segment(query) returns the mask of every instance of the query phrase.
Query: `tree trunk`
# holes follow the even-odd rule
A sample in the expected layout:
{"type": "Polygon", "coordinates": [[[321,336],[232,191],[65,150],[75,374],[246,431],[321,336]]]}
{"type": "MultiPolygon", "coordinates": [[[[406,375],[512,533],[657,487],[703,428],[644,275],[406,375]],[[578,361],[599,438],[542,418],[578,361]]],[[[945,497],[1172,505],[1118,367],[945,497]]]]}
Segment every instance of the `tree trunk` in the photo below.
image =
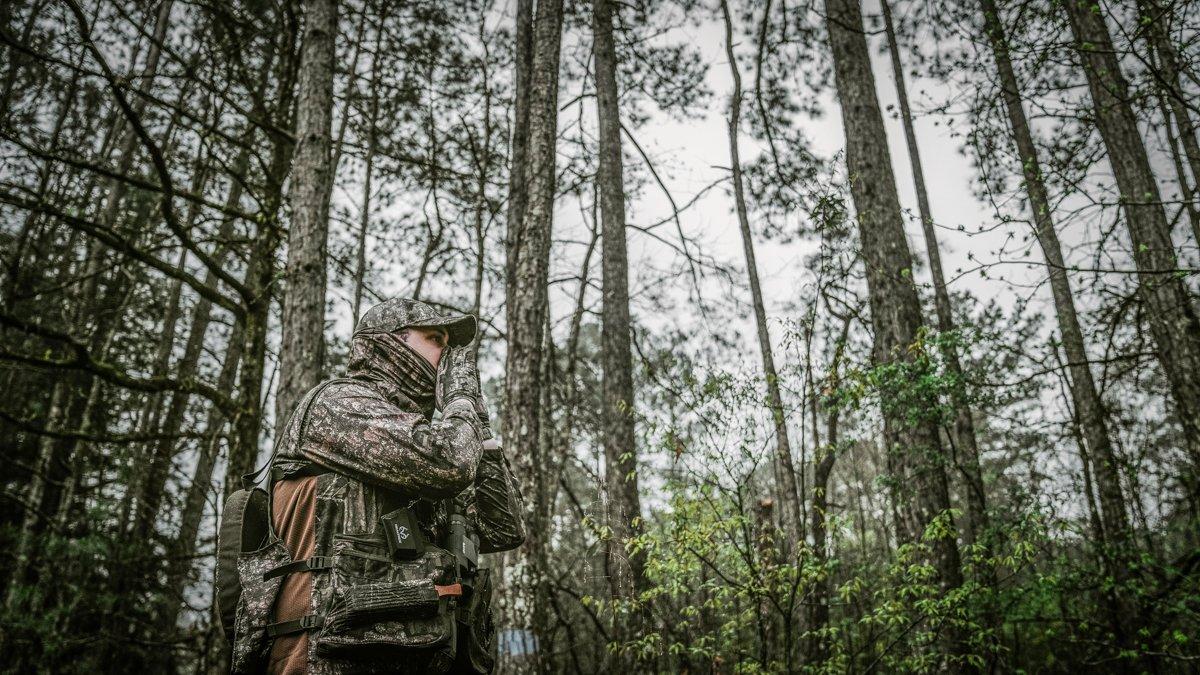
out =
{"type": "MultiPolygon", "coordinates": [[[[3,290],[0,296],[0,307],[12,312],[18,300],[18,291],[21,287],[20,280],[20,272],[28,239],[41,218],[41,214],[31,210],[26,215],[12,245],[12,254],[8,262],[3,290]]],[[[74,69],[70,82],[66,88],[46,147],[52,152],[57,151],[65,124],[74,107],[79,81],[79,71],[74,69]]],[[[51,178],[57,174],[55,163],[50,159],[45,159],[38,175],[38,185],[35,192],[39,201],[45,200],[51,178]]]]}
{"type": "Polygon", "coordinates": [[[610,0],[595,0],[593,7],[593,31],[599,137],[597,185],[602,223],[602,253],[603,299],[601,352],[603,404],[601,418],[608,502],[608,523],[613,533],[606,543],[612,598],[630,600],[646,586],[644,554],[629,554],[628,540],[642,533],[637,460],[638,456],[634,423],[630,316],[629,307],[623,170],[616,71],[617,65],[613,33],[613,6],[610,0]]]}
{"type": "MultiPolygon", "coordinates": [[[[533,59],[533,0],[516,0],[514,59],[514,80],[512,135],[510,143],[510,167],[505,250],[510,254],[517,249],[521,221],[525,214],[528,191],[525,179],[530,128],[530,82],[533,59]]],[[[516,288],[515,265],[506,264],[506,289],[516,288]]]]}
{"type": "MultiPolygon", "coordinates": [[[[191,483],[187,489],[182,512],[180,529],[171,549],[171,556],[167,562],[167,582],[162,600],[160,629],[169,634],[175,630],[194,563],[198,535],[206,504],[206,498],[213,487],[212,478],[226,417],[219,407],[213,406],[209,411],[205,427],[206,435],[201,441],[191,483]]],[[[229,392],[234,385],[244,343],[239,324],[235,324],[217,382],[218,389],[229,392]]]]}
{"type": "Polygon", "coordinates": [[[1160,92],[1158,97],[1160,112],[1180,191],[1182,201],[1181,208],[1186,212],[1194,241],[1200,244],[1200,207],[1195,198],[1196,192],[1194,179],[1190,184],[1187,172],[1184,167],[1183,152],[1180,147],[1180,143],[1172,127],[1172,119],[1166,100],[1166,94],[1160,92]]]}
{"type": "MultiPolygon", "coordinates": [[[[1075,306],[1067,269],[1053,219],[1049,195],[1043,180],[1032,134],[1024,111],[1019,87],[1011,61],[1007,39],[994,0],[981,0],[985,28],[993,52],[1009,122],[1022,168],[1024,183],[1034,221],[1034,231],[1045,258],[1060,333],[1070,375],[1070,392],[1081,437],[1086,446],[1080,453],[1090,459],[1099,489],[1100,507],[1107,539],[1105,559],[1110,561],[1109,570],[1116,579],[1127,579],[1128,571],[1125,565],[1112,565],[1111,552],[1124,550],[1132,541],[1125,509],[1125,501],[1118,474],[1118,462],[1108,427],[1107,414],[1091,371],[1082,329],[1075,306]]],[[[1118,613],[1109,616],[1115,628],[1121,626],[1127,618],[1118,613]]]]}
{"type": "Polygon", "coordinates": [[[381,40],[376,40],[376,48],[372,51],[371,65],[370,97],[367,124],[367,143],[359,230],[356,239],[356,259],[352,316],[354,326],[358,323],[364,286],[364,279],[366,271],[366,255],[367,237],[370,221],[370,208],[372,193],[372,175],[377,143],[377,128],[379,101],[379,78],[376,71],[381,40]]]}
{"type": "MultiPolygon", "coordinates": [[[[348,68],[347,79],[343,94],[344,102],[343,111],[338,123],[337,131],[332,140],[332,158],[330,162],[330,168],[327,191],[331,194],[337,176],[340,163],[345,147],[345,137],[351,110],[351,102],[353,98],[358,75],[357,70],[365,40],[365,28],[368,16],[375,8],[375,1],[363,3],[359,17],[359,21],[353,32],[354,50],[348,68]]],[[[377,54],[373,54],[372,76],[374,77],[374,62],[377,58],[377,54]]],[[[379,17],[382,26],[383,17],[379,17]]]]}
{"type": "Polygon", "coordinates": [[[277,431],[281,430],[292,408],[307,391],[319,383],[323,373],[325,350],[324,332],[325,320],[326,271],[331,162],[331,124],[337,12],[336,0],[306,0],[303,4],[305,21],[301,50],[296,120],[296,145],[292,168],[290,191],[291,214],[286,269],[287,288],[282,303],[282,338],[279,363],[280,380],[275,409],[277,431]]]}
{"type": "MultiPolygon", "coordinates": [[[[211,488],[211,475],[220,428],[212,432],[213,424],[224,424],[224,412],[215,405],[209,411],[209,436],[202,440],[194,476],[203,476],[203,485],[198,488],[194,479],[185,499],[181,529],[173,548],[180,551],[167,561],[167,591],[164,595],[164,606],[176,605],[170,612],[162,612],[170,618],[158,627],[169,634],[174,628],[187,571],[192,567],[190,558],[195,544],[195,531],[188,535],[188,530],[198,528],[204,505],[203,498],[211,488]],[[200,499],[199,506],[192,502],[200,499]]],[[[183,392],[172,392],[160,430],[162,438],[155,442],[147,493],[128,537],[129,541],[144,541],[156,520],[165,493],[167,473],[179,442],[175,438],[180,432],[191,396],[183,392]]],[[[206,335],[211,322],[212,302],[200,297],[192,311],[189,334],[176,370],[176,379],[183,381],[195,378],[198,372],[206,335]]],[[[235,324],[218,379],[218,391],[232,391],[243,347],[240,321],[235,324]]],[[[227,242],[234,236],[235,218],[227,217],[222,220],[216,235],[218,247],[212,258],[219,265],[223,264],[228,254],[227,242]]],[[[249,165],[249,145],[253,140],[253,133],[248,131],[243,137],[245,145],[232,164],[232,173],[242,175],[249,165]]],[[[232,180],[224,204],[232,209],[239,204],[243,191],[242,182],[232,180]]],[[[214,291],[219,282],[210,268],[205,274],[203,284],[214,291]]]]}
{"type": "MultiPolygon", "coordinates": [[[[518,589],[523,597],[515,602],[533,610],[533,630],[538,639],[548,640],[545,622],[548,588],[545,565],[549,525],[537,516],[543,507],[537,497],[547,492],[543,467],[537,460],[541,446],[541,376],[544,354],[544,334],[548,312],[548,270],[556,176],[557,107],[561,32],[563,16],[561,0],[540,1],[532,25],[532,49],[527,78],[522,78],[522,17],[532,16],[525,2],[518,3],[517,81],[526,83],[528,88],[515,90],[518,112],[514,133],[514,164],[510,187],[519,182],[510,198],[506,268],[507,288],[506,319],[508,335],[503,424],[503,440],[517,458],[517,471],[526,499],[527,539],[516,555],[524,561],[525,581],[518,589]],[[527,120],[522,124],[519,116],[522,100],[528,98],[527,120]],[[516,147],[525,144],[524,155],[518,159],[516,147]]],[[[535,654],[535,666],[544,672],[549,666],[549,659],[535,654]]]]}
{"type": "MultiPolygon", "coordinates": [[[[5,123],[10,122],[7,118],[12,112],[10,105],[11,95],[21,68],[29,60],[26,55],[15,49],[7,47],[5,60],[8,64],[3,83],[0,87],[0,109],[5,116],[5,123]]],[[[22,30],[19,40],[21,45],[28,45],[34,29],[44,7],[48,4],[47,0],[39,0],[31,7],[30,14],[22,30]]],[[[8,31],[13,6],[8,2],[3,2],[3,8],[0,12],[0,28],[8,31]]]]}
{"type": "Polygon", "coordinates": [[[771,498],[759,498],[755,512],[754,539],[757,562],[756,580],[759,587],[756,591],[758,603],[756,614],[758,633],[759,667],[766,672],[771,672],[771,667],[777,647],[778,638],[770,594],[772,571],[778,559],[778,546],[774,536],[775,529],[772,514],[774,503],[771,498]]]}
{"type": "Polygon", "coordinates": [[[72,385],[68,380],[61,380],[53,389],[45,428],[49,433],[40,439],[37,462],[24,496],[25,505],[21,528],[13,558],[13,564],[5,597],[5,609],[9,612],[17,611],[24,601],[25,583],[26,576],[33,564],[36,555],[46,491],[48,486],[45,477],[55,457],[55,449],[59,442],[52,433],[62,431],[68,388],[72,385]]]}
{"type": "MultiPolygon", "coordinates": [[[[886,383],[881,391],[885,449],[894,462],[897,500],[905,511],[911,508],[912,522],[901,530],[910,541],[920,541],[929,525],[937,518],[949,519],[950,500],[937,423],[929,414],[938,407],[936,398],[913,391],[914,380],[921,376],[922,358],[911,348],[920,341],[921,309],[912,274],[912,257],[908,249],[883,120],[878,104],[859,0],[827,0],[827,26],[831,43],[836,84],[846,138],[846,155],[852,197],[857,215],[874,334],[873,359],[877,366],[905,365],[906,374],[896,383],[886,383]],[[890,389],[895,388],[910,408],[896,409],[890,389]]],[[[962,581],[956,531],[951,518],[949,532],[931,542],[937,581],[944,593],[959,586],[962,581]]],[[[960,654],[963,648],[961,630],[950,626],[943,632],[944,650],[951,655],[960,654]]]]}
{"type": "MultiPolygon", "coordinates": [[[[119,527],[122,535],[133,533],[137,541],[145,541],[153,528],[155,516],[166,486],[174,442],[161,439],[146,443],[144,447],[133,446],[131,461],[145,469],[132,472],[133,478],[124,500],[119,527]]],[[[182,282],[177,279],[171,283],[171,296],[163,316],[163,324],[152,372],[154,377],[168,376],[181,310],[182,282]]],[[[158,420],[162,406],[162,392],[156,392],[148,395],[142,411],[142,420],[138,429],[144,433],[153,433],[159,430],[158,420]]],[[[182,271],[186,264],[186,252],[181,255],[178,266],[182,271]]]]}
{"type": "Polygon", "coordinates": [[[1191,462],[1182,481],[1194,499],[1200,492],[1197,473],[1200,469],[1200,380],[1195,376],[1200,370],[1200,322],[1190,293],[1178,273],[1179,266],[1158,188],[1128,95],[1128,88],[1099,6],[1080,0],[1064,0],[1064,4],[1087,80],[1097,122],[1114,173],[1134,250],[1133,259],[1138,270],[1139,290],[1162,369],[1170,385],[1176,416],[1180,423],[1191,462]]]}
{"type": "Polygon", "coordinates": [[[741,79],[733,49],[733,29],[728,2],[722,0],[721,9],[725,24],[726,52],[734,84],[730,102],[730,116],[728,122],[728,134],[734,197],[756,322],[757,331],[776,443],[776,450],[773,462],[775,484],[781,506],[780,515],[786,539],[785,549],[789,550],[801,540],[802,520],[799,495],[786,421],[770,339],[745,197],[738,141],[740,122],[742,90],[741,79]]]}
{"type": "MultiPolygon", "coordinates": [[[[881,4],[903,127],[913,175],[920,219],[922,225],[934,292],[938,331],[949,335],[955,329],[952,307],[946,284],[920,156],[890,7],[887,0],[881,0],[881,4]]],[[[952,437],[956,445],[953,455],[966,483],[967,527],[971,542],[983,542],[988,525],[985,488],[982,476],[977,439],[971,407],[964,399],[965,392],[956,392],[954,404],[955,416],[952,437]]],[[[958,351],[954,344],[948,343],[943,346],[948,371],[956,381],[961,382],[963,375],[958,351]]]]}
{"type": "Polygon", "coordinates": [[[242,337],[244,341],[243,359],[238,378],[238,410],[234,423],[234,437],[230,444],[230,454],[224,488],[225,497],[240,487],[239,479],[252,471],[257,460],[262,423],[263,405],[261,401],[266,360],[266,345],[271,297],[271,283],[274,277],[274,256],[279,244],[277,222],[278,204],[270,210],[275,216],[263,225],[250,254],[250,261],[247,268],[248,289],[255,295],[247,303],[245,321],[242,337]]]}
{"type": "MultiPolygon", "coordinates": [[[[261,399],[266,359],[266,341],[275,270],[274,261],[280,238],[279,219],[283,196],[283,184],[290,167],[295,144],[284,134],[271,134],[271,158],[265,173],[266,188],[262,199],[264,218],[259,224],[251,247],[246,273],[247,298],[243,332],[244,346],[238,380],[238,411],[233,421],[234,431],[230,446],[224,493],[226,497],[239,487],[238,478],[252,470],[257,458],[263,411],[261,399]]],[[[291,111],[296,94],[295,89],[298,60],[295,55],[296,27],[294,22],[288,24],[280,40],[278,70],[273,80],[278,83],[273,99],[276,105],[269,116],[276,127],[288,130],[292,125],[291,111]]]]}
{"type": "MultiPolygon", "coordinates": [[[[824,566],[831,557],[827,537],[827,526],[829,501],[828,483],[837,459],[840,439],[839,427],[841,407],[835,404],[826,411],[826,445],[815,455],[816,464],[813,471],[812,504],[809,529],[811,534],[814,560],[818,566],[824,566]]],[[[829,605],[832,594],[832,577],[828,570],[821,570],[814,582],[811,601],[807,605],[807,630],[812,634],[804,648],[807,663],[818,664],[828,657],[829,639],[821,633],[827,628],[830,614],[829,605]]],[[[840,368],[853,316],[848,315],[843,321],[824,389],[835,393],[840,386],[840,368]]]]}
{"type": "Polygon", "coordinates": [[[1179,130],[1179,135],[1194,181],[1200,181],[1200,142],[1197,138],[1197,130],[1191,117],[1188,96],[1181,82],[1178,56],[1169,36],[1169,13],[1159,5],[1158,0],[1137,0],[1137,9],[1144,26],[1142,34],[1149,48],[1158,58],[1158,66],[1154,73],[1179,130]]]}

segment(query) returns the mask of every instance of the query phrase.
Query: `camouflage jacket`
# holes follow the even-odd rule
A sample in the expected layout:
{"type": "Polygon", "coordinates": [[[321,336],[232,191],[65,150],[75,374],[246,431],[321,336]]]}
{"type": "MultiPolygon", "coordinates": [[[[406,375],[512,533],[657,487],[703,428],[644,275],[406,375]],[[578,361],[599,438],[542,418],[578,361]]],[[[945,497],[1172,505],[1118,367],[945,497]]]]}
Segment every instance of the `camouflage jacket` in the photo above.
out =
{"type": "MultiPolygon", "coordinates": [[[[400,508],[411,508],[427,540],[440,545],[446,538],[452,498],[479,538],[480,552],[496,552],[518,547],[524,539],[520,495],[502,450],[492,444],[485,451],[479,422],[470,405],[447,407],[439,421],[385,379],[358,376],[332,381],[309,392],[297,407],[297,412],[286,426],[272,468],[272,481],[317,473],[315,530],[316,556],[333,556],[335,538],[358,537],[383,540],[379,517],[400,508]]],[[[373,672],[368,665],[320,658],[310,639],[309,673],[373,672]]],[[[329,597],[329,574],[314,575],[310,611],[319,613],[329,597]]],[[[395,663],[378,665],[380,672],[395,672],[395,663]]]]}

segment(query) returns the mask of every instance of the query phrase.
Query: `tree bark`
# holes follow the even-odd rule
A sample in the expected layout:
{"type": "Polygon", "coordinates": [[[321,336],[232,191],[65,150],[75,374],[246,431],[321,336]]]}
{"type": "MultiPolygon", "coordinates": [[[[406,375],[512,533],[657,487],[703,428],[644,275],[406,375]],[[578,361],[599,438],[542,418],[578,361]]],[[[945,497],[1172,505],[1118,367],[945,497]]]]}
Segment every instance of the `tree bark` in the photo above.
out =
{"type": "MultiPolygon", "coordinates": [[[[12,253],[8,261],[2,295],[0,295],[0,307],[11,312],[19,299],[17,291],[21,288],[20,277],[21,269],[28,239],[41,218],[41,214],[31,211],[26,214],[12,247],[12,253]]],[[[52,152],[57,151],[65,124],[74,108],[79,81],[79,71],[74,69],[70,81],[65,89],[62,101],[46,146],[52,152]]],[[[51,178],[57,174],[54,160],[45,159],[39,171],[37,187],[35,193],[39,201],[45,200],[51,178]]]]}
{"type": "Polygon", "coordinates": [[[763,366],[768,399],[776,441],[776,449],[772,464],[777,493],[781,504],[780,515],[786,540],[785,548],[789,550],[801,540],[803,523],[799,503],[800,499],[785,415],[772,349],[747,209],[739,151],[739,137],[742,92],[741,78],[733,48],[733,29],[728,2],[722,0],[721,7],[725,25],[726,51],[734,84],[731,96],[728,124],[728,135],[734,196],[756,323],[757,334],[763,366]]]}
{"type": "MultiPolygon", "coordinates": [[[[888,0],[881,0],[881,5],[904,132],[912,170],[919,214],[922,225],[934,293],[938,332],[948,334],[955,330],[952,307],[943,271],[935,226],[933,220],[903,72],[903,68],[888,0]]],[[[971,407],[963,398],[964,392],[956,392],[953,403],[955,414],[952,439],[956,442],[953,455],[966,484],[967,528],[970,541],[983,543],[988,524],[987,503],[977,439],[971,407]]],[[[958,350],[952,342],[943,345],[947,369],[956,382],[963,382],[963,374],[958,350]]]]}
{"type": "MultiPolygon", "coordinates": [[[[937,518],[949,519],[950,533],[931,542],[937,582],[945,593],[962,583],[959,551],[950,510],[949,490],[937,422],[928,416],[938,401],[911,390],[914,379],[920,376],[921,360],[911,347],[919,343],[922,324],[920,304],[912,275],[912,259],[907,243],[882,115],[878,104],[859,0],[826,0],[827,24],[833,57],[834,73],[846,138],[846,156],[852,197],[856,210],[874,334],[873,359],[878,368],[902,364],[914,371],[889,386],[901,389],[907,409],[897,409],[886,387],[882,393],[885,451],[892,457],[896,471],[894,491],[902,511],[911,511],[912,522],[900,530],[909,541],[920,541],[927,528],[937,518]]],[[[951,656],[963,652],[961,630],[951,627],[943,632],[944,650],[951,656]]]]}
{"type": "MultiPolygon", "coordinates": [[[[252,470],[257,458],[263,411],[261,399],[266,359],[266,340],[275,269],[274,260],[280,241],[279,217],[283,198],[283,184],[291,164],[295,145],[285,134],[273,133],[271,137],[271,157],[265,175],[266,188],[262,197],[264,218],[258,226],[250,251],[246,274],[246,285],[250,295],[247,299],[243,332],[244,346],[238,380],[238,412],[233,422],[234,432],[231,440],[224,492],[226,497],[239,487],[238,478],[252,470]]],[[[269,114],[275,128],[292,129],[291,113],[296,94],[297,60],[294,47],[299,32],[294,22],[289,22],[280,37],[278,69],[274,81],[278,82],[273,98],[275,105],[269,114]]]]}
{"type": "Polygon", "coordinates": [[[593,4],[593,32],[599,138],[597,183],[602,224],[602,253],[603,299],[601,348],[603,406],[601,417],[608,502],[608,521],[612,537],[606,542],[612,598],[629,600],[645,587],[645,555],[628,553],[628,540],[642,533],[634,414],[627,253],[625,226],[624,178],[620,136],[619,97],[616,78],[617,60],[613,36],[613,6],[610,0],[596,0],[593,4]]]}
{"type": "MultiPolygon", "coordinates": [[[[6,61],[8,65],[3,84],[0,88],[0,109],[5,116],[6,124],[11,113],[10,100],[20,70],[27,60],[26,56],[17,50],[10,48],[6,48],[6,61]]],[[[44,7],[48,4],[47,0],[39,0],[30,8],[30,14],[21,32],[20,43],[28,46],[33,31],[44,7]]],[[[3,8],[0,12],[0,27],[7,31],[11,18],[11,12],[13,7],[6,1],[3,8]]]]}
{"type": "MultiPolygon", "coordinates": [[[[159,626],[169,636],[174,630],[187,573],[191,566],[196,534],[203,513],[204,497],[212,487],[211,478],[220,428],[224,421],[224,413],[214,405],[209,412],[209,436],[201,441],[193,482],[188,488],[183,511],[181,529],[171,549],[173,555],[167,562],[167,583],[162,614],[170,617],[159,626]],[[195,484],[202,477],[203,485],[195,484]]],[[[167,474],[178,444],[175,438],[182,428],[190,397],[186,392],[172,392],[160,430],[161,437],[154,445],[145,495],[139,501],[138,515],[126,538],[130,541],[145,541],[156,520],[165,494],[167,474]]],[[[176,370],[176,379],[183,381],[195,378],[198,372],[206,335],[211,322],[212,302],[200,297],[193,308],[188,337],[176,370]]],[[[218,390],[232,391],[242,350],[242,321],[235,324],[218,378],[218,390]]],[[[229,254],[227,243],[234,234],[235,218],[228,216],[222,220],[216,235],[218,247],[213,257],[217,264],[223,264],[229,254]]],[[[246,144],[232,163],[232,174],[244,175],[249,163],[249,147],[254,135],[248,130],[243,137],[246,144]]],[[[232,180],[224,204],[234,208],[241,200],[243,186],[240,181],[232,180]]],[[[207,270],[203,282],[206,287],[216,290],[218,281],[212,270],[207,270]]]]}
{"type": "MultiPolygon", "coordinates": [[[[548,270],[556,176],[557,107],[561,34],[563,17],[562,0],[539,1],[536,16],[532,18],[532,49],[527,78],[522,78],[522,37],[527,29],[522,27],[522,17],[532,17],[526,2],[518,3],[517,84],[527,83],[527,88],[515,90],[518,112],[514,130],[514,162],[509,186],[518,188],[510,196],[506,268],[507,288],[506,319],[508,335],[503,423],[503,442],[515,451],[518,475],[525,498],[527,538],[516,555],[525,561],[525,581],[518,589],[522,599],[517,602],[532,610],[534,634],[541,640],[547,640],[546,621],[548,586],[545,566],[549,526],[537,516],[543,507],[538,498],[548,492],[543,471],[541,420],[542,380],[545,329],[548,313],[548,270]],[[528,99],[525,124],[519,118],[522,99],[528,99]],[[525,149],[519,163],[517,149],[523,128],[525,149]]],[[[535,656],[536,667],[543,672],[549,667],[549,659],[535,656]]]]}
{"type": "MultiPolygon", "coordinates": [[[[1108,427],[1107,414],[1092,374],[1084,338],[1054,221],[1048,192],[1043,180],[1034,140],[1024,111],[1018,82],[1012,65],[1007,38],[994,0],[981,0],[984,25],[997,67],[1004,104],[1022,168],[1024,183],[1034,221],[1034,232],[1044,255],[1060,334],[1070,376],[1070,393],[1081,438],[1085,446],[1080,453],[1091,462],[1093,469],[1090,473],[1085,466],[1085,479],[1094,473],[1099,490],[1100,508],[1106,540],[1101,547],[1110,550],[1104,556],[1115,579],[1126,579],[1128,572],[1126,565],[1112,564],[1111,552],[1122,550],[1132,542],[1118,470],[1118,461],[1108,427]]],[[[1118,612],[1109,615],[1114,627],[1122,627],[1127,618],[1118,612]]],[[[1088,484],[1088,500],[1091,501],[1091,488],[1088,484]]]]}
{"type": "Polygon", "coordinates": [[[46,425],[47,434],[40,439],[36,466],[24,495],[25,505],[21,528],[13,558],[13,564],[5,597],[5,609],[9,612],[17,611],[24,601],[25,579],[35,559],[46,493],[48,486],[45,477],[55,456],[55,450],[59,442],[52,433],[62,430],[67,396],[70,383],[64,380],[59,382],[52,390],[46,425]]]}
{"type": "MultiPolygon", "coordinates": [[[[164,440],[145,443],[145,447],[132,448],[135,457],[131,460],[145,469],[133,472],[133,479],[124,500],[119,527],[122,536],[133,532],[137,541],[145,541],[154,525],[154,517],[166,488],[173,442],[164,440]],[[161,447],[166,452],[159,452],[161,447]]],[[[178,279],[171,283],[170,298],[163,316],[163,324],[152,372],[155,377],[166,377],[169,372],[171,355],[173,351],[179,320],[181,316],[182,284],[178,279]]],[[[144,433],[153,433],[159,429],[159,416],[161,412],[163,392],[155,392],[148,395],[142,411],[142,419],[138,429],[144,433]]],[[[178,267],[182,270],[186,264],[186,252],[181,255],[178,267]]]]}
{"type": "MultiPolygon", "coordinates": [[[[533,0],[516,0],[514,59],[514,85],[512,131],[510,145],[510,166],[505,251],[511,252],[516,250],[520,229],[519,224],[525,213],[528,190],[524,181],[530,130],[530,82],[533,59],[533,0]]],[[[516,288],[515,265],[506,264],[506,289],[516,288]]]]}
{"type": "MultiPolygon", "coordinates": [[[[331,194],[337,175],[341,159],[345,149],[345,135],[348,125],[358,74],[357,70],[365,40],[365,28],[368,16],[375,8],[375,1],[370,1],[363,4],[359,17],[359,21],[354,30],[354,48],[348,69],[348,75],[343,95],[344,101],[343,112],[338,122],[338,127],[332,141],[332,154],[327,191],[331,194]]],[[[372,54],[373,63],[377,58],[377,54],[372,54]]],[[[371,71],[374,78],[374,64],[371,71]]],[[[385,18],[379,17],[381,24],[385,18]]],[[[376,45],[378,50],[378,39],[376,45]]]]}
{"type": "Polygon", "coordinates": [[[1200,492],[1197,473],[1200,469],[1200,378],[1200,323],[1191,294],[1177,273],[1179,266],[1171,237],[1170,228],[1129,97],[1128,88],[1099,6],[1082,0],[1065,0],[1063,4],[1087,79],[1096,119],[1114,173],[1133,248],[1133,259],[1138,270],[1139,294],[1144,304],[1158,359],[1169,384],[1191,463],[1182,479],[1193,500],[1200,492]]]}
{"type": "Polygon", "coordinates": [[[1200,243],[1200,207],[1195,198],[1195,182],[1189,183],[1187,172],[1184,167],[1183,152],[1180,147],[1180,143],[1172,127],[1172,118],[1166,102],[1166,94],[1160,93],[1158,98],[1163,124],[1183,203],[1180,207],[1186,212],[1194,241],[1200,243]]]}
{"type": "Polygon", "coordinates": [[[367,136],[360,222],[356,238],[356,259],[352,316],[354,326],[359,321],[366,269],[366,250],[370,219],[370,207],[372,195],[372,177],[377,144],[377,132],[376,125],[378,120],[379,100],[379,78],[376,71],[381,41],[377,40],[371,59],[370,97],[367,120],[367,136]]]}
{"type": "Polygon", "coordinates": [[[331,161],[331,126],[337,9],[336,0],[304,0],[305,23],[301,49],[296,120],[296,145],[293,162],[289,197],[291,209],[286,270],[287,287],[282,304],[282,340],[280,350],[280,379],[275,408],[277,431],[281,430],[292,408],[307,391],[319,383],[323,373],[325,353],[324,327],[325,323],[326,273],[331,161]]]}
{"type": "Polygon", "coordinates": [[[1155,0],[1137,0],[1137,10],[1141,20],[1145,22],[1142,34],[1150,50],[1159,57],[1155,76],[1178,126],[1180,138],[1194,181],[1200,181],[1200,142],[1197,138],[1197,129],[1193,122],[1188,106],[1188,96],[1181,83],[1178,56],[1169,36],[1169,13],[1155,0]]]}
{"type": "MultiPolygon", "coordinates": [[[[206,497],[213,488],[212,478],[218,454],[222,431],[226,421],[224,413],[215,405],[209,411],[205,427],[206,435],[201,441],[191,482],[187,488],[181,516],[181,526],[170,550],[170,557],[167,563],[167,582],[162,599],[160,629],[169,634],[174,632],[183,603],[190,572],[193,568],[199,530],[206,504],[206,497]]],[[[228,391],[234,386],[244,344],[239,325],[235,324],[217,382],[221,391],[228,391]]]]}
{"type": "MultiPolygon", "coordinates": [[[[818,566],[824,566],[830,558],[827,526],[829,501],[828,483],[837,459],[840,440],[840,406],[834,405],[826,411],[826,445],[816,454],[813,475],[811,519],[809,530],[811,534],[814,560],[818,566]]],[[[807,630],[811,634],[804,647],[807,663],[821,663],[827,658],[829,645],[828,637],[820,634],[828,627],[830,615],[829,607],[832,594],[832,574],[822,569],[813,585],[811,602],[807,603],[807,630]]],[[[840,385],[840,369],[853,316],[848,315],[844,318],[829,368],[825,389],[836,392],[840,385]]]]}

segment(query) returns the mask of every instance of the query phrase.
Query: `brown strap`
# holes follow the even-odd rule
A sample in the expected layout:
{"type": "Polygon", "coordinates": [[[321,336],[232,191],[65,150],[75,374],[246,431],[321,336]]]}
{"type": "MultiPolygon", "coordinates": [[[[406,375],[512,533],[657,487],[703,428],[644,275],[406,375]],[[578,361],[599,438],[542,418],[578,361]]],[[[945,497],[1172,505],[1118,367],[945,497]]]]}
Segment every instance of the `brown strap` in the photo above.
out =
{"type": "Polygon", "coordinates": [[[435,585],[434,587],[439,598],[449,596],[454,597],[463,595],[463,590],[461,582],[449,585],[435,585]]]}

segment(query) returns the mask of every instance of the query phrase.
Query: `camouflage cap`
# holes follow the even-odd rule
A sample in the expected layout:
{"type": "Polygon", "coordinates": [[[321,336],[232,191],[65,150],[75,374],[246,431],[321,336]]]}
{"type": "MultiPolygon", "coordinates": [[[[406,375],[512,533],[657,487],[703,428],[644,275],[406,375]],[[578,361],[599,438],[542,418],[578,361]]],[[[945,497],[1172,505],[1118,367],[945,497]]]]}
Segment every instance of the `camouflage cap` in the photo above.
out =
{"type": "Polygon", "coordinates": [[[392,298],[372,307],[362,316],[354,332],[367,331],[393,332],[408,327],[443,327],[448,330],[450,346],[467,345],[474,338],[477,328],[477,321],[474,315],[442,312],[428,304],[407,298],[392,298]]]}

